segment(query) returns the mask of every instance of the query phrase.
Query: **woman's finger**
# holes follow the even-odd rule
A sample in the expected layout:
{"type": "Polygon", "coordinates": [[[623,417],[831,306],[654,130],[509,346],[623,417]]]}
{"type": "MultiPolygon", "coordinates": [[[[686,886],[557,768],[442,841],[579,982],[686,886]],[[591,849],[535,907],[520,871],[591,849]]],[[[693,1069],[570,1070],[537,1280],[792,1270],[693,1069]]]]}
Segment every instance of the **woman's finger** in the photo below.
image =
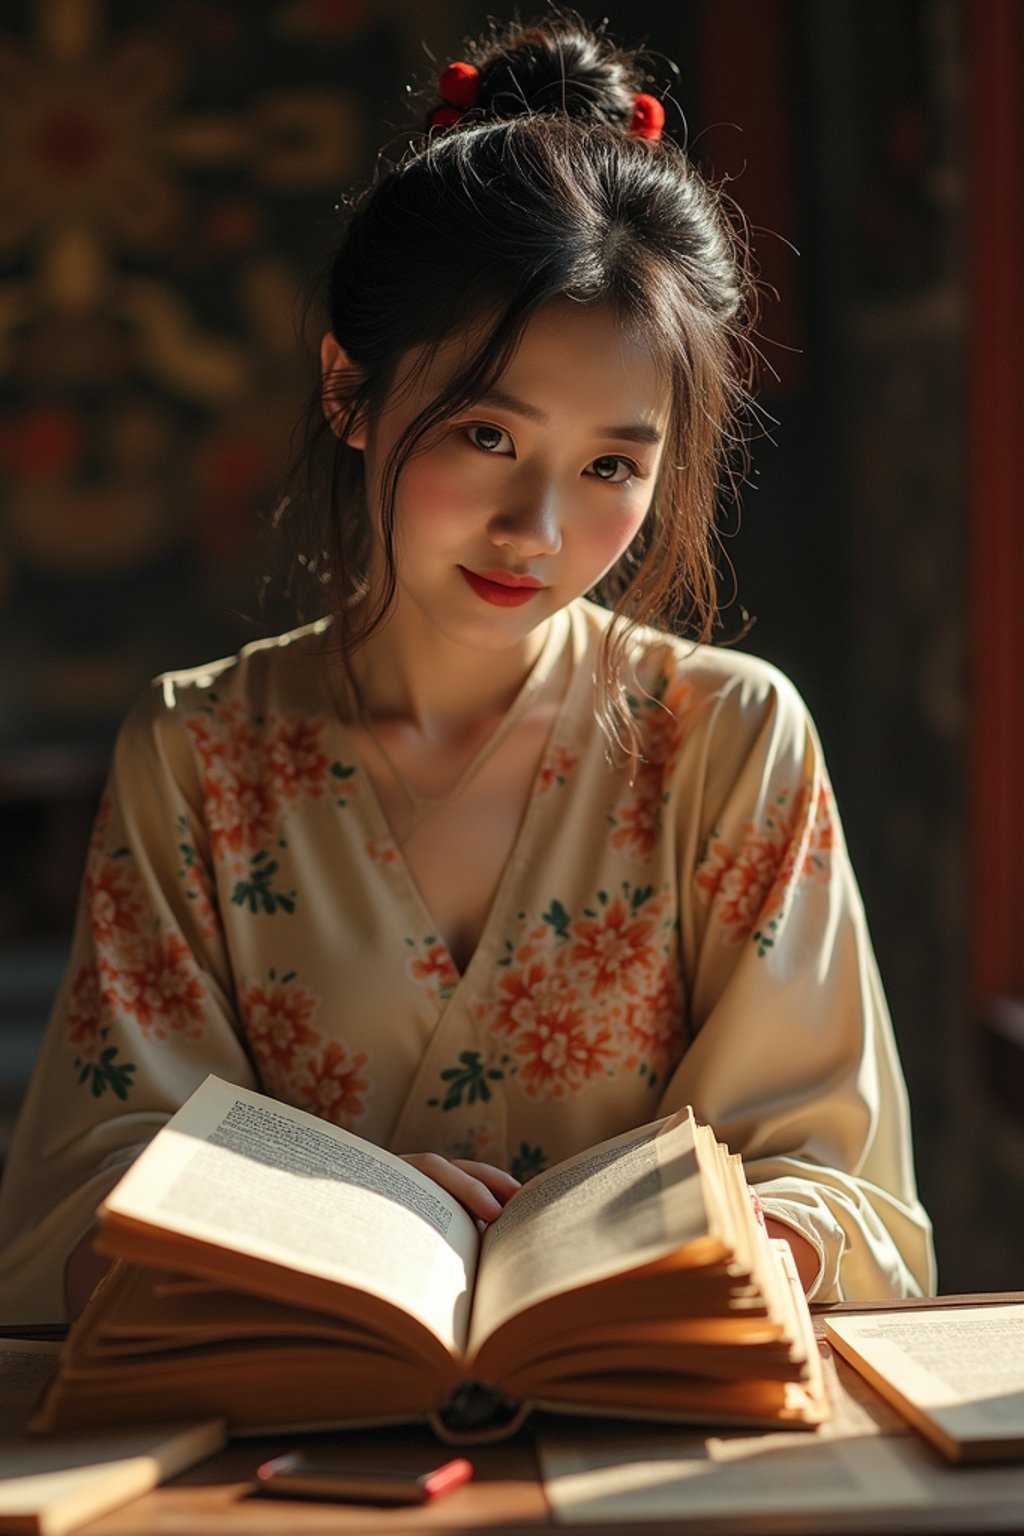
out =
{"type": "Polygon", "coordinates": [[[463,1159],[450,1159],[453,1165],[467,1172],[484,1184],[503,1206],[521,1187],[521,1182],[508,1172],[493,1165],[487,1163],[463,1159]]]}
{"type": "Polygon", "coordinates": [[[437,1154],[427,1153],[423,1154],[404,1154],[403,1159],[435,1181],[462,1205],[471,1216],[485,1222],[491,1222],[501,1213],[502,1203],[485,1183],[464,1168],[437,1154]]]}

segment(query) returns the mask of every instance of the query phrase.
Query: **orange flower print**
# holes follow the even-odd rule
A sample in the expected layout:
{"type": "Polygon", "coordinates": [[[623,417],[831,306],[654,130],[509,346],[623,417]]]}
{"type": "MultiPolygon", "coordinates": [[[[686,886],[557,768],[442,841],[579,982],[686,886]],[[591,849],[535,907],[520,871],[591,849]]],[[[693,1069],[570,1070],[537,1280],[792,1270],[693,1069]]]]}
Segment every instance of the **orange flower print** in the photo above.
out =
{"type": "MultiPolygon", "coordinates": [[[[641,1069],[653,1079],[681,1049],[680,985],[676,977],[675,900],[669,887],[635,889],[624,883],[621,895],[611,899],[599,891],[593,907],[575,918],[558,898],[551,899],[538,925],[523,915],[524,929],[518,943],[506,941],[506,956],[499,961],[493,995],[473,1008],[477,1024],[505,1054],[487,1076],[513,1079],[523,1094],[530,1099],[562,1099],[628,1064],[631,1070],[641,1069]]],[[[462,1053],[465,1067],[479,1067],[479,1052],[462,1053]]],[[[454,1069],[441,1076],[457,1077],[454,1069]]]]}
{"type": "Polygon", "coordinates": [[[554,785],[564,786],[568,775],[576,766],[579,760],[579,754],[572,748],[560,745],[554,748],[550,756],[543,762],[536,781],[535,793],[540,794],[546,793],[554,785]]]}
{"type": "Polygon", "coordinates": [[[135,1064],[121,1058],[134,1025],[150,1038],[163,1039],[178,1031],[193,1040],[201,1035],[205,1021],[206,990],[192,952],[176,930],[160,933],[149,910],[146,891],[131,854],[124,847],[105,853],[102,845],[109,832],[109,813],[98,816],[88,860],[83,892],[95,959],[78,969],[69,991],[65,1022],[67,1042],[75,1053],[74,1064],[80,1086],[88,1086],[95,1098],[109,1091],[122,1100],[127,1099],[134,1085],[135,1064]]]}
{"type": "Polygon", "coordinates": [[[66,1015],[67,1042],[74,1052],[73,1065],[79,1086],[88,1086],[94,1099],[110,1091],[117,1099],[126,1100],[131,1092],[136,1068],[133,1063],[122,1059],[120,1045],[107,1043],[114,1022],[105,1013],[105,998],[94,966],[86,965],[79,969],[71,986],[66,1015]]]}
{"type": "Polygon", "coordinates": [[[306,1048],[316,1046],[321,1038],[308,1024],[318,1006],[318,999],[288,977],[280,981],[272,977],[267,984],[257,982],[241,986],[238,995],[239,1008],[248,1042],[257,1065],[269,1084],[280,1087],[294,1069],[298,1054],[306,1048]]]}
{"type": "Polygon", "coordinates": [[[68,1041],[84,1060],[94,1061],[98,1055],[101,1038],[100,1007],[101,1003],[99,982],[94,967],[86,965],[79,969],[72,984],[66,1016],[66,1028],[68,1041]]]}
{"type": "Polygon", "coordinates": [[[366,845],[366,853],[371,861],[378,862],[384,867],[388,867],[397,863],[399,858],[399,850],[391,837],[385,835],[379,838],[368,841],[366,845]]]}
{"type": "Polygon", "coordinates": [[[636,996],[646,990],[647,979],[659,964],[659,952],[654,942],[657,931],[655,918],[642,910],[638,913],[630,911],[622,897],[615,897],[596,915],[577,918],[571,925],[571,958],[589,985],[591,995],[597,997],[614,987],[636,996]]]}
{"type": "Polygon", "coordinates": [[[192,954],[178,934],[170,933],[165,937],[157,933],[143,944],[134,963],[117,969],[108,965],[101,966],[105,982],[102,1002],[133,1017],[145,1033],[163,1040],[173,1032],[183,1033],[187,1038],[198,1038],[203,1030],[205,991],[192,954]]]}
{"type": "Polygon", "coordinates": [[[492,1035],[501,1039],[516,1063],[517,1080],[524,1095],[532,1099],[560,1099],[583,1088],[592,1078],[609,1073],[616,1058],[611,1032],[587,1004],[568,967],[539,958],[504,971],[495,1001],[478,1009],[478,1017],[486,1021],[492,1035]]]}
{"type": "MultiPolygon", "coordinates": [[[[420,952],[413,955],[407,963],[407,972],[415,980],[425,983],[427,989],[437,1002],[447,1002],[453,994],[459,982],[459,974],[444,944],[430,935],[423,940],[420,952]]],[[[417,947],[414,940],[407,939],[406,944],[413,948],[417,947]]]]}
{"type": "Polygon", "coordinates": [[[134,865],[122,860],[94,859],[89,862],[84,883],[93,940],[98,948],[130,949],[140,940],[143,905],[134,872],[134,865]]]}
{"type": "Polygon", "coordinates": [[[716,913],[720,922],[730,931],[734,940],[740,942],[749,936],[759,916],[765,908],[783,863],[786,845],[768,836],[757,836],[752,828],[748,828],[745,839],[732,863],[722,870],[716,893],[716,913]]]}
{"type": "MultiPolygon", "coordinates": [[[[689,728],[688,715],[693,706],[694,690],[689,682],[663,669],[651,691],[631,703],[643,738],[643,755],[647,763],[657,767],[663,784],[672,776],[689,728]]],[[[665,663],[666,667],[676,667],[676,659],[670,656],[665,663]]]]}
{"type": "Polygon", "coordinates": [[[291,803],[302,797],[318,798],[327,791],[330,767],[329,758],[323,746],[324,722],[316,718],[288,715],[279,720],[269,739],[267,761],[272,779],[285,799],[291,803]]]}
{"type": "Polygon", "coordinates": [[[828,881],[830,873],[828,854],[834,838],[830,796],[825,786],[815,795],[804,785],[792,810],[788,809],[789,791],[782,792],[759,826],[746,822],[739,847],[734,850],[714,831],[695,875],[696,888],[710,900],[712,913],[722,925],[730,942],[741,943],[753,934],[762,958],[776,942],[787,904],[802,878],[828,881]],[[807,815],[813,799],[813,816],[807,815]]]}
{"type": "Polygon", "coordinates": [[[205,774],[202,783],[204,814],[214,855],[245,854],[264,845],[274,837],[276,827],[275,810],[268,785],[247,779],[238,774],[218,767],[205,774]]]}
{"type": "Polygon", "coordinates": [[[364,1070],[370,1058],[366,1052],[352,1053],[344,1043],[336,1039],[328,1042],[321,1055],[306,1063],[299,1087],[302,1105],[322,1118],[351,1130],[366,1113],[370,1081],[364,1070]]]}
{"type": "Polygon", "coordinates": [[[277,836],[281,812],[303,798],[318,799],[327,792],[332,768],[323,744],[326,723],[320,718],[295,715],[252,717],[241,700],[224,704],[217,701],[209,711],[192,713],[183,721],[201,764],[205,815],[214,854],[251,855],[277,836]]]}
{"type": "Polygon", "coordinates": [[[641,1070],[653,1085],[673,1068],[681,1057],[684,1045],[683,1002],[675,966],[666,965],[651,992],[639,998],[628,1000],[623,1010],[622,1025],[627,1052],[623,1065],[627,1070],[641,1070]]]}
{"type": "Polygon", "coordinates": [[[512,1038],[522,1029],[533,1024],[537,1018],[558,1019],[578,1009],[581,994],[569,974],[548,964],[542,959],[530,961],[525,967],[515,967],[505,972],[500,980],[497,998],[489,1010],[491,1031],[501,1037],[512,1038]]]}
{"type": "Polygon", "coordinates": [[[580,1008],[561,1010],[554,1014],[541,1007],[535,1009],[531,1024],[520,1030],[511,1045],[519,1063],[518,1080],[526,1097],[536,1100],[560,1100],[579,1090],[594,1078],[610,1072],[616,1059],[610,1030],[585,1021],[584,1010],[580,1008]]]}
{"type": "Polygon", "coordinates": [[[816,867],[824,867],[824,860],[817,856],[829,853],[834,849],[836,841],[835,822],[835,804],[830,784],[826,781],[820,785],[815,804],[815,814],[811,832],[809,856],[816,867]]]}
{"type": "Polygon", "coordinates": [[[653,771],[648,767],[640,773],[633,791],[633,799],[624,806],[616,809],[610,819],[613,829],[609,841],[612,846],[640,858],[646,858],[654,850],[661,831],[661,812],[664,801],[660,771],[653,771]]]}
{"type": "MultiPolygon", "coordinates": [[[[830,855],[834,842],[833,802],[829,786],[823,782],[816,795],[810,786],[805,785],[800,791],[792,816],[790,839],[776,879],[765,903],[761,922],[754,934],[761,957],[774,946],[784,918],[786,907],[800,882],[816,879],[821,883],[828,883],[831,871],[830,855]]],[[[780,796],[779,805],[784,805],[786,796],[780,796]]]]}

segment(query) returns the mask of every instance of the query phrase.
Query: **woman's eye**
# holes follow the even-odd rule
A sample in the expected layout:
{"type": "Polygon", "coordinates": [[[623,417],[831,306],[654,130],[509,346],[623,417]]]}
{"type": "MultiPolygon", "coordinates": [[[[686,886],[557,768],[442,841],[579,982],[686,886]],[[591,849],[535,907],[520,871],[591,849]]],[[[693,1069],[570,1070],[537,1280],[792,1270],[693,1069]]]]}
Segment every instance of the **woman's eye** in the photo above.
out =
{"type": "Polygon", "coordinates": [[[627,459],[616,456],[604,456],[593,461],[590,469],[594,476],[607,482],[616,483],[621,483],[637,473],[637,466],[627,459]]]}
{"type": "Polygon", "coordinates": [[[468,435],[474,446],[487,453],[507,452],[511,450],[512,444],[508,433],[494,426],[483,424],[473,424],[468,429],[468,435]]]}

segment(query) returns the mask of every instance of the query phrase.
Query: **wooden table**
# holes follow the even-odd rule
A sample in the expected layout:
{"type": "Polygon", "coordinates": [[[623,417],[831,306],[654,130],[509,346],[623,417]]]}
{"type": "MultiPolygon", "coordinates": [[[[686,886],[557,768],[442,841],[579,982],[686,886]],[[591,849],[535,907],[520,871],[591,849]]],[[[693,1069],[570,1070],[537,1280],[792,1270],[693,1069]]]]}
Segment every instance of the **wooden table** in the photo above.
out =
{"type": "MultiPolygon", "coordinates": [[[[887,1510],[875,1504],[850,1513],[818,1517],[790,1512],[738,1517],[724,1509],[720,1518],[695,1520],[681,1506],[677,1518],[647,1525],[628,1523],[557,1526],[548,1508],[538,1468],[535,1439],[552,1429],[549,1422],[499,1445],[472,1448],[475,1480],[429,1506],[391,1510],[254,1497],[251,1491],[254,1469],[260,1462],[295,1445],[284,1438],[237,1441],[216,1456],[162,1488],[81,1528],[89,1536],[308,1536],[330,1533],[407,1533],[486,1533],[491,1536],[557,1528],[587,1536],[634,1536],[637,1531],[694,1536],[860,1536],[940,1533],[1024,1532],[1024,1463],[1010,1467],[952,1468],[901,1423],[860,1378],[822,1344],[827,1377],[838,1413],[869,1427],[866,1433],[893,1438],[927,1478],[935,1496],[925,1508],[887,1510]]],[[[377,1431],[316,1438],[318,1448],[328,1443],[356,1466],[391,1466],[405,1456],[441,1460],[448,1454],[425,1430],[377,1431]]],[[[944,1297],[924,1306],[973,1306],[993,1297],[944,1297]]],[[[999,1299],[1024,1300],[1022,1292],[999,1299]]],[[[824,1325],[819,1311],[816,1321],[820,1335],[824,1325]]]]}

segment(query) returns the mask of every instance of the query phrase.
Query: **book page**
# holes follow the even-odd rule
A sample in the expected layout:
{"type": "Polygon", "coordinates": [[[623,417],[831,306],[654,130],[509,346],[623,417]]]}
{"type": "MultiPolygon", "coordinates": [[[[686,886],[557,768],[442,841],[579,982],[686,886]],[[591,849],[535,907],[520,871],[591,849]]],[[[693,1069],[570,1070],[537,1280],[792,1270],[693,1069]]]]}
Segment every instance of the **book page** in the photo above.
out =
{"type": "Polygon", "coordinates": [[[397,1157],[332,1124],[273,1099],[210,1077],[161,1131],[112,1192],[101,1209],[303,1273],[345,1283],[388,1300],[421,1321],[454,1354],[464,1348],[479,1241],[474,1221],[439,1185],[397,1157]]]}
{"type": "Polygon", "coordinates": [[[912,1309],[854,1315],[841,1314],[825,1319],[829,1341],[856,1365],[863,1361],[875,1374],[872,1378],[882,1391],[887,1384],[957,1440],[1024,1439],[1024,1303],[957,1308],[912,1309]]]}
{"type": "Polygon", "coordinates": [[[537,1177],[516,1194],[484,1235],[468,1351],[475,1353],[485,1337],[508,1318],[548,1296],[653,1261],[709,1233],[691,1119],[684,1115],[647,1125],[606,1142],[537,1177]]]}

